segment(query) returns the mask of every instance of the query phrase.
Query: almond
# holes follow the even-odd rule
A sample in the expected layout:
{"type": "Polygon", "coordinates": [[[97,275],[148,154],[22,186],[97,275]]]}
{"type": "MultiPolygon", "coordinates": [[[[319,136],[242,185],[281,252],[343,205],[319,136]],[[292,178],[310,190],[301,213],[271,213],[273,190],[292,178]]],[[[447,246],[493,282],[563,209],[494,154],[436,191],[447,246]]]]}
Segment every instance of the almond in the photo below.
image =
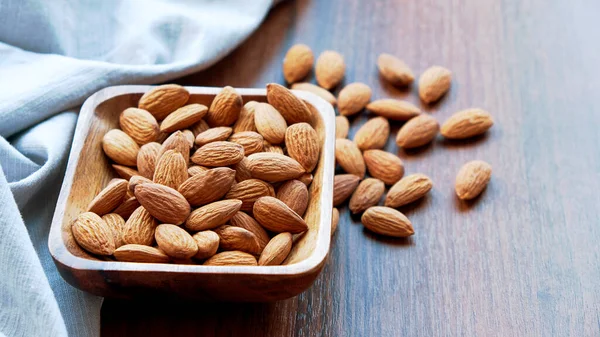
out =
{"type": "Polygon", "coordinates": [[[199,134],[209,129],[211,127],[203,120],[201,120],[195,124],[190,128],[195,137],[199,134]]]}
{"type": "Polygon", "coordinates": [[[177,130],[185,129],[193,125],[201,120],[208,112],[208,108],[204,105],[193,103],[179,108],[171,113],[164,119],[160,125],[160,131],[165,133],[169,133],[173,132],[177,130]]]}
{"type": "Polygon", "coordinates": [[[370,207],[377,205],[379,201],[383,195],[385,191],[385,184],[380,180],[373,178],[367,178],[360,183],[354,192],[351,198],[349,203],[349,207],[353,214],[356,214],[364,211],[370,207]]]}
{"type": "Polygon", "coordinates": [[[387,81],[393,85],[402,87],[410,85],[414,80],[414,75],[412,71],[403,61],[396,57],[390,54],[384,53],[379,55],[377,63],[379,70],[380,75],[387,81]]]}
{"type": "Polygon", "coordinates": [[[155,117],[146,110],[135,108],[126,108],[121,114],[119,118],[119,122],[121,130],[131,137],[137,144],[142,145],[157,140],[159,133],[159,126],[155,117]]]}
{"type": "Polygon", "coordinates": [[[209,170],[209,168],[197,165],[193,165],[188,168],[188,174],[191,178],[191,176],[199,174],[205,172],[209,170]]]}
{"type": "Polygon", "coordinates": [[[204,262],[204,265],[211,266],[245,266],[243,265],[252,266],[256,266],[257,264],[256,258],[250,254],[244,252],[238,251],[226,251],[215,255],[210,258],[204,262]]]}
{"type": "Polygon", "coordinates": [[[116,129],[112,129],[105,134],[102,141],[102,146],[105,153],[108,157],[118,164],[129,166],[135,166],[137,163],[137,156],[139,149],[138,144],[129,136],[123,131],[116,129]]]}
{"type": "Polygon", "coordinates": [[[394,154],[381,150],[368,150],[364,152],[363,156],[370,175],[382,181],[388,185],[392,185],[401,179],[404,173],[404,167],[400,158],[394,154]]]}
{"type": "Polygon", "coordinates": [[[137,158],[137,168],[141,175],[149,179],[153,178],[156,163],[161,150],[161,145],[156,142],[152,142],[146,144],[141,147],[138,153],[137,158]]]}
{"type": "Polygon", "coordinates": [[[144,94],[140,99],[138,104],[138,108],[146,110],[152,114],[157,120],[162,120],[170,113],[184,105],[188,100],[190,95],[188,91],[181,86],[173,84],[169,84],[156,87],[144,94]]]}
{"type": "Polygon", "coordinates": [[[198,246],[198,250],[194,258],[199,259],[206,259],[216,254],[219,247],[220,239],[218,235],[215,232],[208,230],[196,233],[192,236],[198,246]]]}
{"type": "Polygon", "coordinates": [[[187,129],[183,130],[182,131],[182,132],[186,139],[190,148],[191,149],[194,145],[195,138],[194,134],[191,130],[187,129]]]}
{"type": "Polygon", "coordinates": [[[222,200],[205,205],[193,211],[189,216],[185,223],[186,228],[192,231],[201,231],[215,228],[225,223],[231,219],[235,213],[239,211],[243,201],[233,199],[231,200],[222,200]]]}
{"type": "Polygon", "coordinates": [[[240,182],[252,178],[252,175],[248,167],[248,158],[244,157],[241,161],[234,166],[235,170],[235,180],[236,182],[240,182]]]}
{"type": "Polygon", "coordinates": [[[229,191],[234,181],[235,171],[226,167],[220,167],[218,168],[210,169],[190,177],[183,183],[179,186],[179,191],[187,200],[192,206],[198,206],[219,200],[229,191]]]}
{"type": "Polygon", "coordinates": [[[176,131],[169,136],[163,143],[160,150],[157,160],[168,150],[173,150],[182,154],[187,164],[189,162],[189,158],[190,150],[189,144],[184,134],[180,131],[176,131]]]}
{"type": "Polygon", "coordinates": [[[281,154],[262,152],[253,154],[248,157],[247,166],[252,175],[252,177],[270,182],[276,182],[294,179],[302,175],[305,171],[301,164],[294,159],[281,154]]]}
{"type": "Polygon", "coordinates": [[[232,226],[240,227],[245,229],[253,233],[256,237],[263,250],[265,245],[266,246],[270,239],[269,236],[263,227],[253,218],[249,215],[243,212],[239,211],[231,218],[229,224],[232,226]]]}
{"type": "Polygon", "coordinates": [[[346,139],[336,139],[335,150],[335,157],[338,164],[348,173],[356,175],[360,178],[364,177],[366,169],[362,154],[356,143],[346,139]]]}
{"type": "Polygon", "coordinates": [[[277,194],[277,198],[283,202],[295,212],[299,215],[303,216],[308,206],[309,197],[308,192],[307,186],[299,180],[290,180],[281,185],[278,190],[277,194]]]}
{"type": "Polygon", "coordinates": [[[263,151],[263,143],[264,139],[259,133],[251,131],[247,131],[241,132],[236,133],[229,137],[229,141],[235,143],[242,145],[244,149],[244,154],[247,156],[254,153],[263,151]]]}
{"type": "Polygon", "coordinates": [[[355,175],[351,174],[339,174],[334,176],[333,206],[337,206],[341,204],[350,197],[358,185],[360,180],[360,178],[355,175]]]}
{"type": "Polygon", "coordinates": [[[113,236],[113,240],[116,248],[121,247],[124,243],[122,239],[122,235],[123,229],[125,225],[125,221],[121,215],[114,213],[109,213],[102,216],[102,220],[106,223],[107,227],[111,230],[113,236]]]}
{"type": "Polygon", "coordinates": [[[164,223],[168,223],[178,225],[184,222],[190,213],[190,205],[185,198],[176,190],[166,186],[154,183],[147,183],[136,186],[135,191],[135,195],[140,204],[146,208],[150,214],[164,223]]]}
{"type": "Polygon", "coordinates": [[[233,251],[243,251],[255,255],[259,255],[263,250],[256,237],[253,233],[241,227],[229,226],[221,226],[213,231],[219,236],[220,240],[219,246],[222,250],[233,251]]]}
{"type": "Polygon", "coordinates": [[[312,183],[313,179],[313,175],[309,173],[304,173],[304,174],[297,178],[297,179],[306,185],[307,187],[312,183]]]}
{"type": "Polygon", "coordinates": [[[448,69],[440,66],[432,66],[423,72],[419,79],[419,95],[422,101],[429,104],[438,100],[450,89],[452,74],[448,69]]]}
{"type": "Polygon", "coordinates": [[[317,132],[307,123],[296,123],[287,128],[285,136],[285,142],[288,154],[292,158],[302,165],[307,172],[312,172],[318,163],[320,150],[317,132]]]}
{"type": "Polygon", "coordinates": [[[161,250],[157,248],[145,245],[135,244],[128,244],[122,246],[115,250],[114,257],[119,261],[127,262],[150,263],[169,263],[169,257],[161,250]]]}
{"type": "Polygon", "coordinates": [[[112,166],[116,173],[122,178],[126,180],[130,179],[131,177],[135,175],[139,175],[139,172],[133,168],[121,165],[113,164],[112,166]]]}
{"type": "Polygon", "coordinates": [[[198,245],[191,235],[181,228],[171,224],[160,224],[155,231],[155,237],[158,247],[169,256],[179,259],[185,259],[190,258],[196,254],[198,250],[198,245]]]}
{"type": "Polygon", "coordinates": [[[160,158],[157,164],[153,179],[154,182],[176,189],[188,178],[187,167],[187,163],[181,154],[172,150],[167,150],[160,158]]]}
{"type": "Polygon", "coordinates": [[[278,233],[285,232],[289,232],[294,234],[303,232],[309,229],[305,221],[295,212],[284,203],[276,198],[267,196],[258,199],[255,203],[253,209],[253,213],[256,220],[264,227],[268,230],[278,233]]]}
{"type": "Polygon", "coordinates": [[[448,119],[444,123],[441,128],[441,132],[443,136],[449,139],[465,139],[485,133],[493,125],[493,121],[491,115],[482,109],[475,108],[473,109],[468,109],[460,111],[454,114],[448,119]]]}
{"type": "Polygon", "coordinates": [[[110,212],[118,206],[122,201],[126,195],[127,191],[128,182],[123,179],[116,179],[110,183],[92,200],[88,206],[88,211],[95,213],[100,216],[101,216],[110,212]]]}
{"type": "Polygon", "coordinates": [[[492,168],[490,164],[480,160],[473,160],[463,165],[456,176],[455,185],[455,190],[458,197],[462,200],[468,200],[473,199],[479,195],[485,189],[491,178],[492,168]]]}
{"type": "Polygon", "coordinates": [[[287,83],[294,83],[306,77],[310,72],[313,66],[314,58],[312,51],[307,45],[301,44],[296,44],[288,50],[283,61],[283,74],[287,83]]]}
{"type": "Polygon", "coordinates": [[[302,83],[294,83],[291,87],[291,89],[309,92],[318,96],[334,106],[337,104],[337,100],[334,95],[329,92],[329,91],[318,86],[307,82],[302,83]]]}
{"type": "Polygon", "coordinates": [[[292,247],[292,235],[289,233],[280,233],[271,239],[263,251],[259,258],[258,265],[264,266],[273,265],[279,265],[286,259],[290,252],[292,247]]]}
{"type": "Polygon", "coordinates": [[[420,199],[431,190],[433,184],[430,178],[422,174],[413,174],[405,177],[392,186],[389,190],[385,200],[385,206],[392,207],[399,207],[420,199]]]}
{"type": "Polygon", "coordinates": [[[367,121],[356,133],[354,137],[354,141],[360,150],[381,149],[385,147],[390,133],[390,125],[387,119],[383,117],[376,117],[367,121]]]}
{"type": "Polygon", "coordinates": [[[343,116],[336,116],[336,139],[339,138],[347,138],[349,131],[350,126],[347,117],[343,116]]]}
{"type": "Polygon", "coordinates": [[[212,103],[206,117],[206,120],[210,126],[214,127],[221,126],[230,126],[237,120],[243,105],[243,101],[241,97],[233,87],[226,86],[217,94],[212,103]]]}
{"type": "Polygon", "coordinates": [[[395,237],[407,237],[414,234],[414,230],[410,221],[404,214],[392,208],[381,206],[375,206],[366,210],[361,217],[361,221],[366,228],[378,234],[395,237]]]}
{"type": "Polygon", "coordinates": [[[287,128],[287,123],[281,114],[272,106],[266,103],[257,103],[255,107],[255,123],[257,131],[262,135],[264,139],[271,143],[276,144],[282,143],[285,137],[285,132],[287,128]]]}
{"type": "Polygon", "coordinates": [[[135,187],[140,184],[147,183],[152,183],[153,181],[144,177],[137,175],[131,177],[128,183],[128,191],[132,193],[136,192],[135,191],[135,187]]]}
{"type": "Polygon", "coordinates": [[[242,108],[239,116],[233,127],[233,133],[248,131],[256,131],[254,112],[255,114],[255,107],[258,102],[254,101],[248,101],[242,108]]]}
{"type": "Polygon", "coordinates": [[[334,207],[332,210],[332,218],[331,231],[331,235],[333,236],[337,229],[339,221],[339,213],[338,209],[334,207]]]}
{"type": "Polygon", "coordinates": [[[283,149],[279,146],[270,144],[268,141],[264,140],[263,143],[263,152],[269,152],[281,154],[283,155],[284,153],[283,149]]]}
{"type": "Polygon", "coordinates": [[[127,220],[131,215],[140,205],[136,198],[134,197],[130,197],[122,202],[113,212],[123,217],[123,219],[127,220]]]}
{"type": "Polygon", "coordinates": [[[356,82],[348,85],[343,88],[340,92],[338,96],[338,109],[341,115],[348,116],[353,115],[363,110],[370,100],[372,92],[369,86],[363,83],[356,82]]]}
{"type": "MultiPolygon", "coordinates": [[[[304,102],[293,94],[290,90],[276,83],[269,83],[267,86],[267,100],[283,117],[287,123],[289,125],[302,122],[310,122],[312,119],[312,114],[304,102]]],[[[268,140],[273,143],[278,143],[270,140],[268,140]]]]}
{"type": "Polygon", "coordinates": [[[224,141],[218,141],[216,142],[212,142],[205,145],[198,149],[191,158],[193,162],[199,165],[213,167],[235,165],[244,158],[244,150],[242,146],[235,143],[224,141]]]}
{"type": "Polygon", "coordinates": [[[142,205],[134,211],[126,222],[123,228],[122,237],[124,244],[135,244],[152,245],[154,241],[154,233],[158,223],[146,209],[142,205]]]}
{"type": "Polygon", "coordinates": [[[255,201],[262,196],[274,196],[273,188],[267,183],[261,180],[255,179],[249,179],[240,182],[232,186],[229,192],[225,195],[225,199],[235,199],[242,201],[241,211],[252,211],[255,201]]]}
{"type": "Polygon", "coordinates": [[[197,135],[195,139],[195,145],[202,146],[209,143],[217,141],[224,141],[228,139],[232,132],[232,127],[214,127],[216,128],[211,128],[197,135]]]}
{"type": "Polygon", "coordinates": [[[435,118],[426,114],[422,114],[408,121],[402,126],[397,135],[396,142],[398,146],[408,149],[422,146],[431,142],[435,137],[439,129],[439,124],[435,118]]]}
{"type": "Polygon", "coordinates": [[[97,214],[90,212],[84,212],[78,216],[71,226],[73,236],[76,241],[82,248],[91,253],[99,255],[109,255],[113,254],[115,247],[112,230],[107,225],[97,214]]]}
{"type": "Polygon", "coordinates": [[[410,119],[420,114],[421,110],[410,102],[400,100],[392,99],[382,99],[371,102],[367,105],[366,109],[380,116],[387,118],[391,120],[401,121],[405,121],[410,119]]]}
{"type": "Polygon", "coordinates": [[[345,68],[344,58],[337,52],[328,50],[323,52],[316,61],[315,72],[315,76],[318,84],[322,87],[329,90],[339,84],[342,80],[344,78],[345,68]]]}

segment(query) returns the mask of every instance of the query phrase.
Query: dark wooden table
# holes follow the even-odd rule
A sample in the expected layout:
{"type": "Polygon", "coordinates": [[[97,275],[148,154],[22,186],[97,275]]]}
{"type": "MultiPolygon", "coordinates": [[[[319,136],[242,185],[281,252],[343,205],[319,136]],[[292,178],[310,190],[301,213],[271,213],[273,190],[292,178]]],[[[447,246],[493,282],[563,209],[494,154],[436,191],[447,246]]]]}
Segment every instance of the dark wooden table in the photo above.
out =
{"type": "MultiPolygon", "coordinates": [[[[363,81],[373,88],[374,98],[395,97],[418,103],[415,88],[402,92],[379,80],[375,64],[379,52],[389,52],[402,57],[418,74],[434,63],[448,67],[454,74],[451,92],[437,105],[425,109],[441,121],[460,109],[479,106],[491,112],[497,123],[486,136],[466,142],[449,142],[438,139],[430,146],[416,152],[399,152],[408,173],[422,172],[432,177],[435,185],[427,199],[403,210],[414,224],[416,234],[409,240],[382,239],[364,231],[358,218],[350,216],[345,206],[327,265],[311,289],[294,299],[272,304],[202,304],[106,301],[102,311],[102,335],[107,336],[293,336],[450,336],[600,336],[600,109],[597,102],[600,90],[600,1],[504,0],[439,0],[405,1],[317,0],[286,2],[276,7],[257,31],[244,44],[213,68],[178,81],[188,85],[259,87],[269,82],[282,82],[281,61],[288,47],[297,42],[309,44],[317,54],[328,48],[343,53],[347,65],[346,82],[363,81]],[[470,203],[459,202],[453,193],[453,180],[461,164],[474,158],[491,162],[494,171],[491,183],[481,197],[470,203]]],[[[352,122],[352,133],[368,118],[363,115],[352,122]]],[[[398,152],[392,138],[387,150],[398,152]]]]}

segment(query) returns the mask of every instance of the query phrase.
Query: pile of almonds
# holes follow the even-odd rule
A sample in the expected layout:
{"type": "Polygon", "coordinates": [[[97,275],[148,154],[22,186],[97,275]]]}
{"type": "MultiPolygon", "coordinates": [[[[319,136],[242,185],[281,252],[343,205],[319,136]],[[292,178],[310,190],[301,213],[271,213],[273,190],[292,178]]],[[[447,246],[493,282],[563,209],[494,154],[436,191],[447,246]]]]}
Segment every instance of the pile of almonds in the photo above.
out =
{"type": "MultiPolygon", "coordinates": [[[[339,206],[349,198],[349,209],[353,214],[362,213],[361,222],[368,229],[379,234],[398,237],[406,237],[414,234],[413,226],[407,217],[396,209],[422,198],[433,188],[433,182],[429,177],[419,172],[405,176],[403,162],[395,154],[383,151],[390,134],[390,122],[404,122],[396,136],[396,144],[403,149],[417,148],[431,143],[439,132],[447,139],[466,139],[483,134],[494,124],[491,115],[482,109],[472,108],[457,112],[442,124],[441,128],[434,117],[421,111],[418,107],[407,101],[386,98],[371,101],[372,91],[366,84],[358,82],[348,84],[340,90],[337,98],[329,91],[339,85],[345,76],[345,64],[342,55],[334,51],[324,51],[318,58],[314,67],[317,85],[309,83],[299,83],[312,71],[314,60],[312,50],[307,45],[297,44],[289,49],[283,62],[283,76],[293,89],[304,90],[317,95],[338,108],[339,114],[336,118],[336,162],[346,174],[335,175],[333,207],[339,206]],[[356,132],[352,141],[347,139],[350,123],[347,117],[358,114],[365,109],[377,116],[370,119],[356,132]],[[377,206],[385,193],[386,185],[391,186],[385,197],[384,206],[377,206]],[[365,178],[367,171],[371,177],[365,178]]],[[[484,161],[475,160],[465,164],[458,172],[455,183],[455,190],[458,197],[463,200],[473,199],[483,191],[491,177],[491,166],[484,161]]],[[[418,81],[418,95],[424,104],[431,104],[440,100],[450,88],[453,74],[442,66],[432,66],[423,72],[418,81]]],[[[393,85],[400,87],[410,86],[416,77],[408,65],[393,55],[380,54],[377,64],[381,77],[393,85]]],[[[334,208],[334,223],[339,217],[339,211],[334,208]]]]}
{"type": "Polygon", "coordinates": [[[215,265],[279,265],[286,259],[293,246],[293,235],[308,231],[308,226],[303,217],[309,203],[308,187],[312,182],[312,173],[320,159],[320,140],[312,125],[312,108],[286,88],[277,84],[268,84],[266,104],[253,101],[243,104],[242,98],[232,87],[224,87],[209,106],[188,102],[190,93],[179,85],[165,85],[157,87],[142,96],[137,106],[121,111],[119,122],[120,128],[108,131],[102,141],[103,151],[114,163],[113,167],[121,178],[112,180],[90,203],[87,210],[74,220],[71,227],[74,239],[85,251],[105,259],[132,262],[172,263],[215,265]]]}

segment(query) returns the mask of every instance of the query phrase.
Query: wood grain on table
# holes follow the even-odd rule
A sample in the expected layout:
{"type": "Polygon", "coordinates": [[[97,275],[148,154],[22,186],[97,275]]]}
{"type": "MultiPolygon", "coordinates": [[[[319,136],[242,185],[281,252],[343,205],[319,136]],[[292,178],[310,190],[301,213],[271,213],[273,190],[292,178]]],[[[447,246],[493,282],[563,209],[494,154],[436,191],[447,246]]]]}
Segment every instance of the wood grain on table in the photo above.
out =
{"type": "MultiPolygon", "coordinates": [[[[600,336],[600,110],[597,98],[600,90],[600,1],[498,0],[439,0],[409,1],[309,0],[285,2],[274,8],[261,26],[246,42],[214,67],[177,81],[185,85],[212,86],[260,87],[269,82],[283,82],[281,63],[286,50],[294,43],[306,43],[317,54],[329,48],[344,54],[347,66],[345,83],[360,81],[372,86],[374,98],[396,97],[419,103],[415,86],[403,92],[379,80],[375,63],[380,52],[397,54],[419,74],[430,65],[440,64],[454,71],[451,92],[437,105],[422,108],[442,122],[454,112],[467,107],[481,107],[492,113],[497,123],[484,137],[453,143],[439,138],[430,146],[411,152],[398,151],[392,136],[386,148],[402,157],[407,173],[422,172],[434,179],[434,189],[425,200],[401,209],[412,221],[417,233],[408,240],[387,239],[365,232],[358,217],[350,216],[345,205],[327,265],[311,289],[294,299],[270,304],[232,304],[129,302],[106,299],[102,312],[102,335],[107,336],[225,336],[450,336],[600,336]],[[460,202],[453,193],[454,176],[462,164],[473,159],[484,159],[493,165],[493,179],[485,192],[473,202],[460,202]]],[[[351,136],[367,118],[365,113],[352,121],[351,136]]]]}

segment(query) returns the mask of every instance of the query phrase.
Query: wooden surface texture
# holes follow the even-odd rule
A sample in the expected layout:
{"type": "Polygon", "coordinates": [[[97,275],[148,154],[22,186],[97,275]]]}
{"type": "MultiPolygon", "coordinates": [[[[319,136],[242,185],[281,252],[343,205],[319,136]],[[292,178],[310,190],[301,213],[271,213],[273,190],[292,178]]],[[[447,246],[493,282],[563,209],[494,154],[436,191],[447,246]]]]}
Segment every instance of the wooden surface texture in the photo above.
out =
{"type": "MultiPolygon", "coordinates": [[[[384,239],[364,231],[357,217],[351,217],[345,206],[341,210],[341,220],[326,267],[311,289],[294,299],[270,304],[221,304],[105,301],[102,313],[102,336],[438,336],[599,336],[600,330],[600,111],[597,97],[600,90],[600,1],[508,0],[439,0],[409,1],[309,0],[287,1],[276,7],[257,31],[240,47],[212,68],[177,81],[187,85],[230,85],[240,87],[261,87],[268,82],[282,82],[281,62],[287,49],[297,41],[310,45],[316,54],[329,48],[343,53],[347,63],[346,83],[361,81],[373,87],[373,98],[398,97],[417,103],[416,88],[401,92],[378,79],[375,63],[379,52],[394,53],[406,61],[417,74],[435,63],[450,68],[455,76],[450,93],[438,104],[425,109],[442,122],[456,110],[479,106],[491,112],[497,124],[483,137],[465,142],[448,142],[438,138],[432,145],[417,151],[399,152],[408,173],[422,172],[432,177],[435,187],[426,199],[402,210],[412,221],[417,233],[408,240],[384,239]],[[461,164],[473,159],[487,160],[494,167],[491,183],[481,197],[469,203],[459,202],[453,192],[453,180],[461,164]]],[[[364,114],[352,121],[351,136],[368,117],[364,114]]],[[[391,138],[387,150],[398,151],[391,138]]]]}

